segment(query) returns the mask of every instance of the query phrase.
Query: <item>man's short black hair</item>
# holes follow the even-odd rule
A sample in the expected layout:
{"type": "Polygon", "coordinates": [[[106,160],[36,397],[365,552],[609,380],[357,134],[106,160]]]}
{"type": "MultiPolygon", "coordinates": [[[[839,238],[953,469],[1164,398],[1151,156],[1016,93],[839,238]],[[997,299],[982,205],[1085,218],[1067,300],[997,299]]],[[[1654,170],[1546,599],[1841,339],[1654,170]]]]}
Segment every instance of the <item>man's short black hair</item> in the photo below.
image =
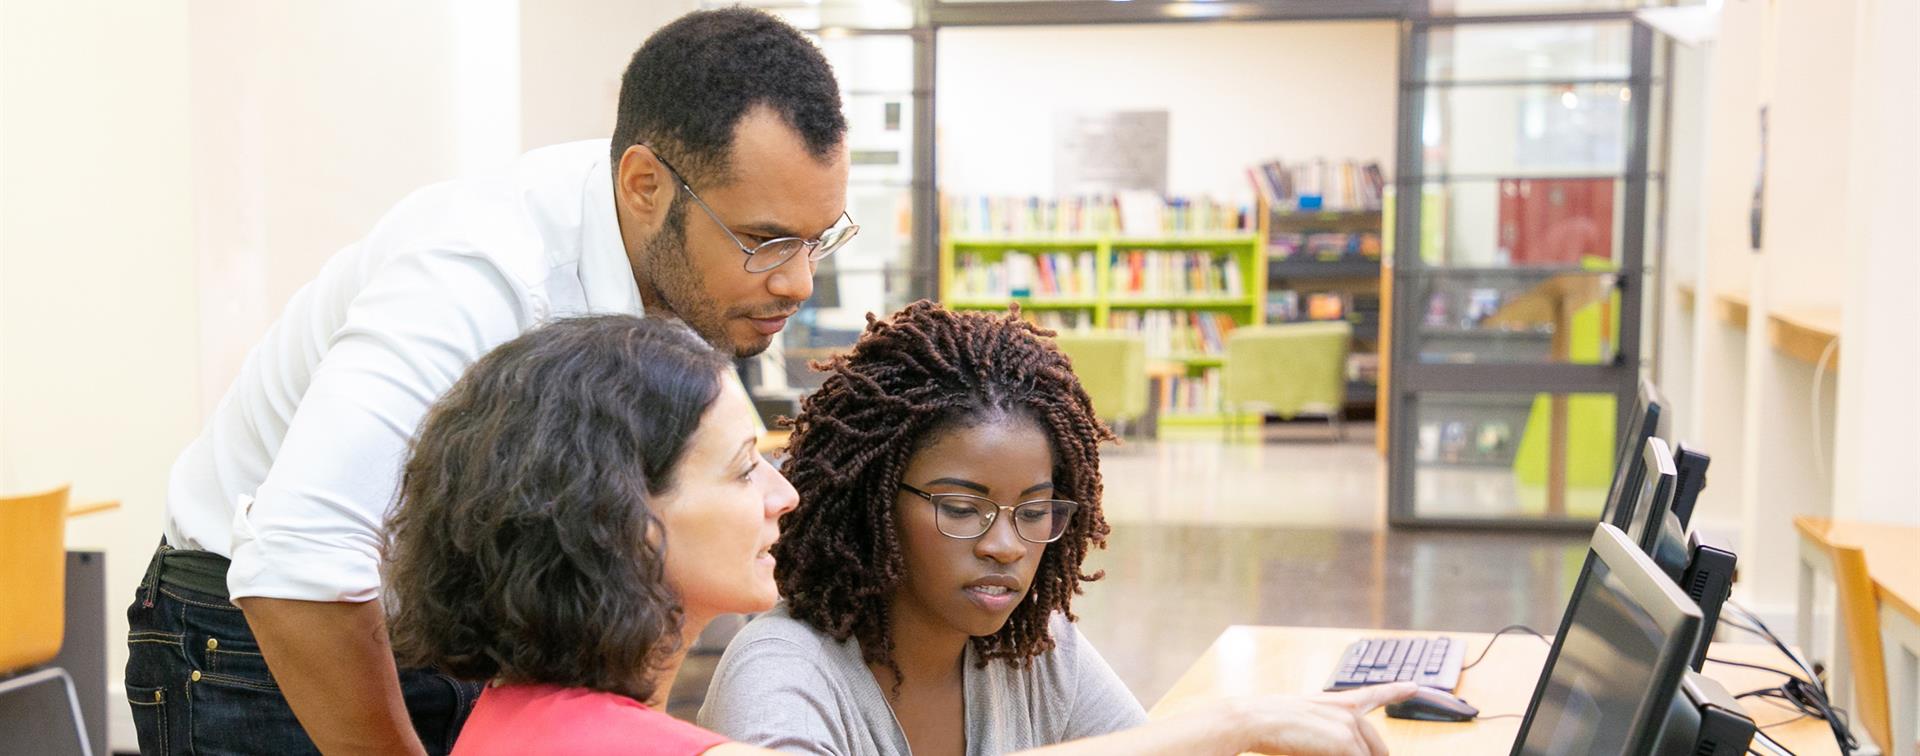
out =
{"type": "Polygon", "coordinates": [[[826,161],[843,142],[846,126],[836,79],[820,50],[793,27],[763,11],[734,7],[692,12],[659,29],[636,51],[624,74],[610,156],[616,171],[622,154],[633,144],[651,144],[691,183],[722,184],[727,183],[735,129],[743,115],[756,106],[768,106],[802,137],[813,157],[826,161]]]}

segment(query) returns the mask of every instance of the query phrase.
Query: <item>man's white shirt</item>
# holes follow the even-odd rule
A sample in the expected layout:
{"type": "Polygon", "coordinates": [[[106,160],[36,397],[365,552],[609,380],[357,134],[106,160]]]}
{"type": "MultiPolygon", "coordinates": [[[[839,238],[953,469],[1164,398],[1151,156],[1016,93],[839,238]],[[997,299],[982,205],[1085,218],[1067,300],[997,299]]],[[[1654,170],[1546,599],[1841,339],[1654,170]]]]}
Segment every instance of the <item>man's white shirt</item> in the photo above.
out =
{"type": "Polygon", "coordinates": [[[367,601],[380,596],[379,543],[411,439],[429,408],[473,362],[492,348],[552,318],[590,314],[642,314],[643,307],[621,239],[614,209],[607,140],[591,140],[534,150],[500,174],[441,183],[418,190],[397,204],[366,237],[334,254],[315,279],[299,290],[247,358],[233,384],[171,471],[165,535],[174,548],[207,550],[232,559],[227,583],[232,597],[265,597],[319,601],[367,601]]]}

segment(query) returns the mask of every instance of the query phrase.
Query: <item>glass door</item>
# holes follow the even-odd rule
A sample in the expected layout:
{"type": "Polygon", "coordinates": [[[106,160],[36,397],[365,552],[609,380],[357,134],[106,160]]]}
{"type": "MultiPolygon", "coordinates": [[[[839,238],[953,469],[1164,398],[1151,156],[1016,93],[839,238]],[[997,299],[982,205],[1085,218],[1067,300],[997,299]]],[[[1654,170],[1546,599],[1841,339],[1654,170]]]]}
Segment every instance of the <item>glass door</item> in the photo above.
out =
{"type": "Polygon", "coordinates": [[[1394,524],[1591,528],[1612,477],[1616,427],[1632,401],[1642,353],[1640,322],[1646,265],[1652,116],[1659,93],[1653,33],[1624,13],[1553,17],[1419,18],[1406,24],[1393,222],[1392,332],[1389,387],[1389,512],[1394,524]]]}

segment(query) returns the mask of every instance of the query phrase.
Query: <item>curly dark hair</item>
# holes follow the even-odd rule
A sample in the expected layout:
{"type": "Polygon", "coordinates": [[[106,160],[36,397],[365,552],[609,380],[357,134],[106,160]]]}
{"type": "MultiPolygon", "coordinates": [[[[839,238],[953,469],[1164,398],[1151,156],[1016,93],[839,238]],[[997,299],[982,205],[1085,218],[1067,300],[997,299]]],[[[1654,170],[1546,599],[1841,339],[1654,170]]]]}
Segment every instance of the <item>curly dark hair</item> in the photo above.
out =
{"type": "Polygon", "coordinates": [[[649,501],[671,490],[674,471],[707,408],[718,395],[727,360],[678,322],[617,316],[557,320],[510,340],[476,362],[432,408],[413,444],[382,545],[391,640],[402,665],[434,667],[470,681],[494,678],[594,689],[646,700],[655,692],[651,671],[678,646],[683,608],[664,576],[665,543],[649,501]]]}
{"type": "Polygon", "coordinates": [[[1047,434],[1054,452],[1053,482],[1059,496],[1082,503],[1062,538],[1046,547],[1031,591],[998,633],[972,639],[980,661],[1005,658],[1017,666],[1054,648],[1047,617],[1057,610],[1071,619],[1070,598],[1102,574],[1083,574],[1082,564],[1091,547],[1104,547],[1109,528],[1102,515],[1098,444],[1115,438],[1097,417],[1067,358],[1051,342],[1052,333],[1019,319],[1018,314],[956,313],[922,299],[883,321],[869,314],[867,330],[849,353],[813,366],[831,374],[802,404],[783,471],[799,492],[800,505],[780,520],[782,534],[774,546],[776,580],[793,616],[840,641],[857,637],[866,661],[901,673],[893,658],[889,602],[905,573],[895,516],[897,489],[911,456],[947,431],[1010,415],[1031,418],[1047,434]]]}
{"type": "Polygon", "coordinates": [[[692,12],[655,31],[634,54],[623,76],[611,146],[612,165],[617,172],[621,155],[633,144],[648,144],[663,152],[689,183],[703,186],[728,183],[735,126],[753,106],[767,105],[800,135],[814,157],[825,161],[843,142],[847,126],[834,73],[819,49],[792,26],[761,10],[739,7],[692,12]]]}

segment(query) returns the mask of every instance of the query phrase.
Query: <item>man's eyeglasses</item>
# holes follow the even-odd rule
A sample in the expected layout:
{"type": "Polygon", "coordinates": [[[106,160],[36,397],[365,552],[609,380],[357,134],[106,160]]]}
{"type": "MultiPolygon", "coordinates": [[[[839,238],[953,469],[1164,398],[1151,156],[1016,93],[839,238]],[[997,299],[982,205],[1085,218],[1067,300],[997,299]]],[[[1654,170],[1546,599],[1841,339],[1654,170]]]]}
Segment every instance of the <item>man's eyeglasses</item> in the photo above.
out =
{"type": "Polygon", "coordinates": [[[744,265],[747,272],[758,273],[773,270],[797,255],[804,253],[810,261],[819,261],[834,252],[857,234],[861,227],[843,210],[843,218],[847,223],[830,229],[816,239],[804,239],[796,237],[781,237],[768,240],[749,248],[728,226],[709,205],[705,203],[672,165],[655,151],[654,156],[672,173],[679,185],[734,242],[746,256],[744,265]]]}
{"type": "Polygon", "coordinates": [[[1008,507],[981,496],[953,493],[927,493],[902,482],[901,489],[927,500],[933,506],[936,526],[943,535],[958,539],[978,538],[988,532],[1001,511],[1012,510],[1014,531],[1022,540],[1042,544],[1056,541],[1063,535],[1079,504],[1073,501],[1056,499],[1032,500],[1008,507]]]}

